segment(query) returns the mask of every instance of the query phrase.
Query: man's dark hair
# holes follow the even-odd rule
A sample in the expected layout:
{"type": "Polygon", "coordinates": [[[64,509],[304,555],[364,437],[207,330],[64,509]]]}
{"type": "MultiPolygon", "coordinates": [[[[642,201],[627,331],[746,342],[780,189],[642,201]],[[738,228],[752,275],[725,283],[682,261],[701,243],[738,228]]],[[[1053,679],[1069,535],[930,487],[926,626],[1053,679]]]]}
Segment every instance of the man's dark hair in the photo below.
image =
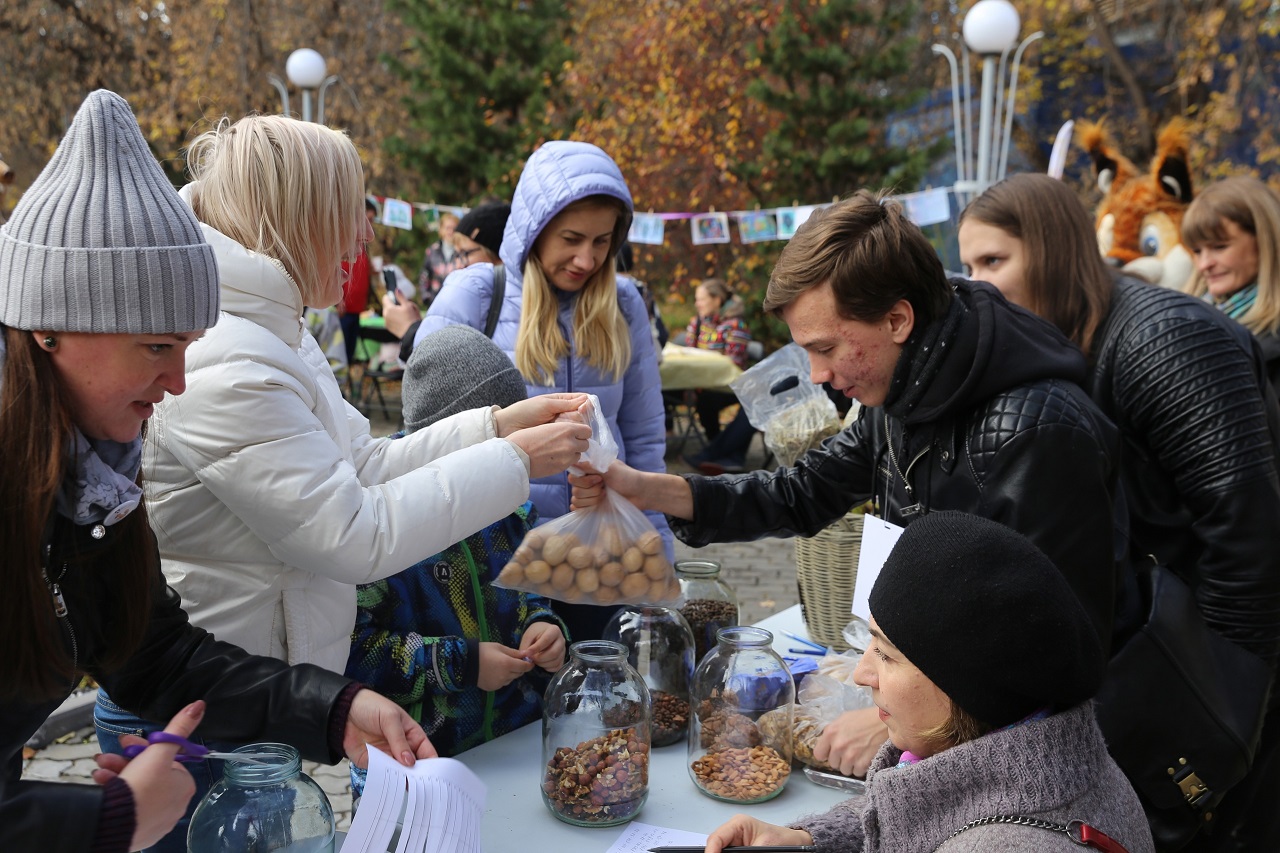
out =
{"type": "Polygon", "coordinates": [[[917,327],[923,326],[946,313],[953,295],[940,259],[922,231],[907,218],[900,204],[887,199],[887,190],[877,194],[862,189],[853,196],[823,210],[816,211],[795,233],[782,253],[769,281],[763,310],[777,314],[804,292],[829,281],[834,294],[840,317],[873,322],[885,316],[896,302],[906,299],[913,307],[917,327]]]}

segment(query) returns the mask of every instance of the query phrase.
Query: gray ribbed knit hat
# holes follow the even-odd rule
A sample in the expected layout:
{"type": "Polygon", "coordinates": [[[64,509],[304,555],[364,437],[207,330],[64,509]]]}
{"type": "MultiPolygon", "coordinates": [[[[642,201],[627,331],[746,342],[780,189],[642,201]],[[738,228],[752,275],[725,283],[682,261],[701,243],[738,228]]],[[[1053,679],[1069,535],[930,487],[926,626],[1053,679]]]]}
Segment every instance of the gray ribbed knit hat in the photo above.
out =
{"type": "Polygon", "coordinates": [[[219,308],[217,263],[190,208],[180,199],[149,150],[127,101],[110,91],[98,90],[87,96],[50,162],[22,197],[0,235],[0,324],[25,330],[144,334],[164,334],[203,330],[215,324],[219,308]]]}
{"type": "Polygon", "coordinates": [[[465,325],[450,325],[425,336],[414,349],[407,365],[401,391],[406,431],[412,432],[445,417],[467,410],[495,405],[505,407],[528,397],[525,382],[507,355],[482,332],[465,325]]]}

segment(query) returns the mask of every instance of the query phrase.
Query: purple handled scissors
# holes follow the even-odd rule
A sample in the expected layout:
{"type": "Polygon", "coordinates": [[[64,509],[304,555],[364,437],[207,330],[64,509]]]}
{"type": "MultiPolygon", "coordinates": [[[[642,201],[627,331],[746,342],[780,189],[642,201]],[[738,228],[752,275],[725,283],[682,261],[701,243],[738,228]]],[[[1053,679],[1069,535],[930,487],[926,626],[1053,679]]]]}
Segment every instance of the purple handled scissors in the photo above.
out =
{"type": "Polygon", "coordinates": [[[199,744],[190,741],[179,735],[163,731],[151,732],[147,737],[148,745],[135,744],[127,746],[121,751],[124,757],[131,759],[136,757],[151,744],[160,743],[176,744],[180,748],[174,759],[180,762],[195,762],[210,758],[254,764],[266,764],[278,759],[271,754],[257,753],[223,752],[213,751],[199,744]]]}

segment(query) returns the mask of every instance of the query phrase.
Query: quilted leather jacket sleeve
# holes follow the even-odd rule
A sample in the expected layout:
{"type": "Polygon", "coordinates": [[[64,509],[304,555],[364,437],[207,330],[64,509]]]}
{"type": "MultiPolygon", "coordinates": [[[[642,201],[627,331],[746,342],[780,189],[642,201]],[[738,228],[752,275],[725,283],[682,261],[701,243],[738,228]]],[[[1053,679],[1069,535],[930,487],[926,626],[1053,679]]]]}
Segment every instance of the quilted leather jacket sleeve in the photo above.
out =
{"type": "Polygon", "coordinates": [[[669,518],[674,534],[684,542],[697,548],[713,542],[750,541],[773,536],[812,536],[873,495],[875,476],[874,448],[866,432],[868,420],[861,418],[798,460],[795,467],[716,477],[688,476],[693,498],[694,517],[691,521],[669,518]]]}
{"type": "Polygon", "coordinates": [[[1116,429],[1096,412],[1079,389],[1057,381],[1027,386],[995,398],[975,414],[964,457],[978,486],[979,502],[971,511],[1022,533],[1053,561],[1087,610],[1105,648],[1109,647],[1115,608],[1118,557],[1123,558],[1124,509],[1112,500],[1120,472],[1115,458],[1116,429]]]}
{"type": "MultiPolygon", "coordinates": [[[[1280,485],[1277,481],[1275,449],[1252,356],[1221,327],[1191,317],[1171,315],[1120,338],[1114,357],[1111,389],[1123,433],[1133,438],[1126,445],[1132,479],[1145,484],[1143,465],[1164,471],[1186,508],[1192,545],[1177,552],[1160,553],[1163,542],[1148,543],[1152,552],[1191,583],[1208,624],[1229,639],[1274,663],[1280,634],[1280,551],[1275,538],[1280,522],[1280,485]]],[[[1131,505],[1159,500],[1152,485],[1129,487],[1131,505]]]]}

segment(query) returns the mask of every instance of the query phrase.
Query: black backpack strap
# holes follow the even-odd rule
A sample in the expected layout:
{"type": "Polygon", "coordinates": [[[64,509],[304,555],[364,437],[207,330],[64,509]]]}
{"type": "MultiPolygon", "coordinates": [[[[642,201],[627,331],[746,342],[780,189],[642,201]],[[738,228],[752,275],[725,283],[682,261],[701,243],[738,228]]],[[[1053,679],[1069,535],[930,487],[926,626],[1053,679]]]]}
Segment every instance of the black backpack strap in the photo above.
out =
{"type": "Polygon", "coordinates": [[[505,265],[498,264],[493,267],[493,281],[492,294],[484,331],[486,336],[492,339],[498,320],[505,294],[505,265]]]}

